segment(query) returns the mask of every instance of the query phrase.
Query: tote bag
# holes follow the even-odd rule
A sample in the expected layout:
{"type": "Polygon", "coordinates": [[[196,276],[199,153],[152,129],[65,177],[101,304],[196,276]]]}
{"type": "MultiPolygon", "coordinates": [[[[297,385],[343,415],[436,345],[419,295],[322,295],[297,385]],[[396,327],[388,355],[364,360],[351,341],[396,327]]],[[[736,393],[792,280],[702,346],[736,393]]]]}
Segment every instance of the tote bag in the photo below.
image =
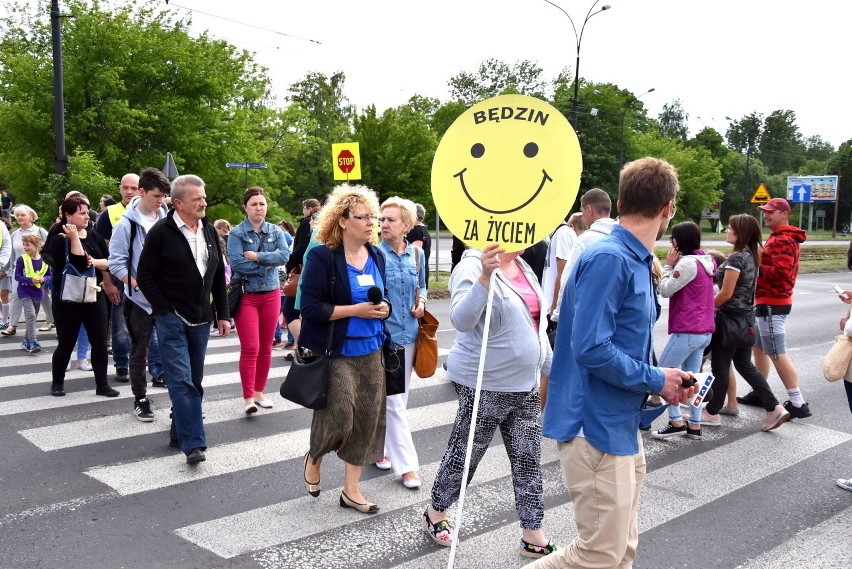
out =
{"type": "Polygon", "coordinates": [[[70,263],[70,247],[66,238],[66,255],[61,282],[60,297],[62,301],[74,303],[94,303],[97,299],[97,293],[101,290],[97,283],[96,273],[94,265],[88,267],[83,271],[79,271],[70,263]]]}

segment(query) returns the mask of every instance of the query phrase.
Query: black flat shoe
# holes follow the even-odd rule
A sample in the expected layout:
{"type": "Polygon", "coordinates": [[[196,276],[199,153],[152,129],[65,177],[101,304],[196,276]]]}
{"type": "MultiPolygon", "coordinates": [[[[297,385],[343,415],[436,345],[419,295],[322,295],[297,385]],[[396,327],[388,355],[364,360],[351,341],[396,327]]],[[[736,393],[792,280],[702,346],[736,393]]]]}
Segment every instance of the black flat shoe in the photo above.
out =
{"type": "Polygon", "coordinates": [[[305,486],[308,493],[313,497],[319,497],[321,492],[320,482],[318,479],[317,483],[309,483],[306,477],[306,473],[309,457],[309,452],[305,454],[304,465],[304,473],[303,477],[305,486]]]}
{"type": "Polygon", "coordinates": [[[186,460],[187,464],[192,465],[197,464],[206,460],[206,456],[204,452],[199,448],[193,448],[186,456],[186,460]]]}
{"type": "Polygon", "coordinates": [[[366,514],[374,514],[378,512],[379,508],[376,504],[368,503],[361,503],[353,501],[343,492],[341,492],[340,501],[340,507],[345,508],[351,508],[366,514]]]}
{"type": "Polygon", "coordinates": [[[108,397],[116,397],[120,395],[119,391],[107,386],[108,387],[100,388],[96,389],[96,395],[108,397]]]}
{"type": "Polygon", "coordinates": [[[60,396],[65,396],[65,391],[63,387],[57,386],[51,386],[51,395],[59,397],[60,396]]]}

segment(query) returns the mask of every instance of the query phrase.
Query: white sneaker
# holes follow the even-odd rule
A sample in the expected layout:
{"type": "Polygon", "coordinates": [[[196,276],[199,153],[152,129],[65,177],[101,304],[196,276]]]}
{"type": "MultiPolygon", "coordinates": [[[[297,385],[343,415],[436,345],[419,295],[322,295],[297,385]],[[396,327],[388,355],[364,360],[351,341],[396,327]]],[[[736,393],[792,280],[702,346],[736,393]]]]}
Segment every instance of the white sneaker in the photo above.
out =
{"type": "Polygon", "coordinates": [[[94,370],[90,362],[86,359],[82,360],[78,360],[78,369],[82,370],[83,371],[90,371],[94,370]]]}
{"type": "Polygon", "coordinates": [[[837,485],[842,488],[849,491],[852,491],[852,479],[837,479],[836,482],[837,485]]]}

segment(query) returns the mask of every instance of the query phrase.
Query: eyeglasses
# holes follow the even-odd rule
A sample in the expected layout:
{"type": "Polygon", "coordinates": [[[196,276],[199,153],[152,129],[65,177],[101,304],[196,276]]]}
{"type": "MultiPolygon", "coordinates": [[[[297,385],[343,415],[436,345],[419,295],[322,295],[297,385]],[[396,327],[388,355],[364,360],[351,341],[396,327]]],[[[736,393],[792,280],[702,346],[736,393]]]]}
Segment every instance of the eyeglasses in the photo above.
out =
{"type": "Polygon", "coordinates": [[[350,217],[354,219],[356,219],[360,221],[367,221],[374,222],[379,218],[375,215],[351,215],[350,217]]]}
{"type": "Polygon", "coordinates": [[[378,220],[380,223],[384,223],[386,221],[392,224],[396,222],[398,218],[384,216],[383,217],[379,217],[378,220]]]}

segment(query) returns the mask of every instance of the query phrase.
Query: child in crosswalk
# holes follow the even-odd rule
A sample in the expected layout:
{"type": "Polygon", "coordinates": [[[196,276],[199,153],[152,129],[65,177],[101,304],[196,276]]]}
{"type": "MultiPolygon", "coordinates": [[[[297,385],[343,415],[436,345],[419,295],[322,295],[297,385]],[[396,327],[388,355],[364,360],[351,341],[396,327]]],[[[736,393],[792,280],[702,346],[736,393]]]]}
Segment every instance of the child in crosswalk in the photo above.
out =
{"type": "Polygon", "coordinates": [[[17,285],[17,293],[22,303],[26,324],[25,337],[21,344],[22,348],[29,353],[41,352],[41,347],[37,340],[36,333],[36,319],[44,293],[48,286],[52,275],[51,269],[41,258],[40,251],[43,243],[39,234],[25,234],[22,238],[24,254],[16,259],[15,278],[17,285]]]}

